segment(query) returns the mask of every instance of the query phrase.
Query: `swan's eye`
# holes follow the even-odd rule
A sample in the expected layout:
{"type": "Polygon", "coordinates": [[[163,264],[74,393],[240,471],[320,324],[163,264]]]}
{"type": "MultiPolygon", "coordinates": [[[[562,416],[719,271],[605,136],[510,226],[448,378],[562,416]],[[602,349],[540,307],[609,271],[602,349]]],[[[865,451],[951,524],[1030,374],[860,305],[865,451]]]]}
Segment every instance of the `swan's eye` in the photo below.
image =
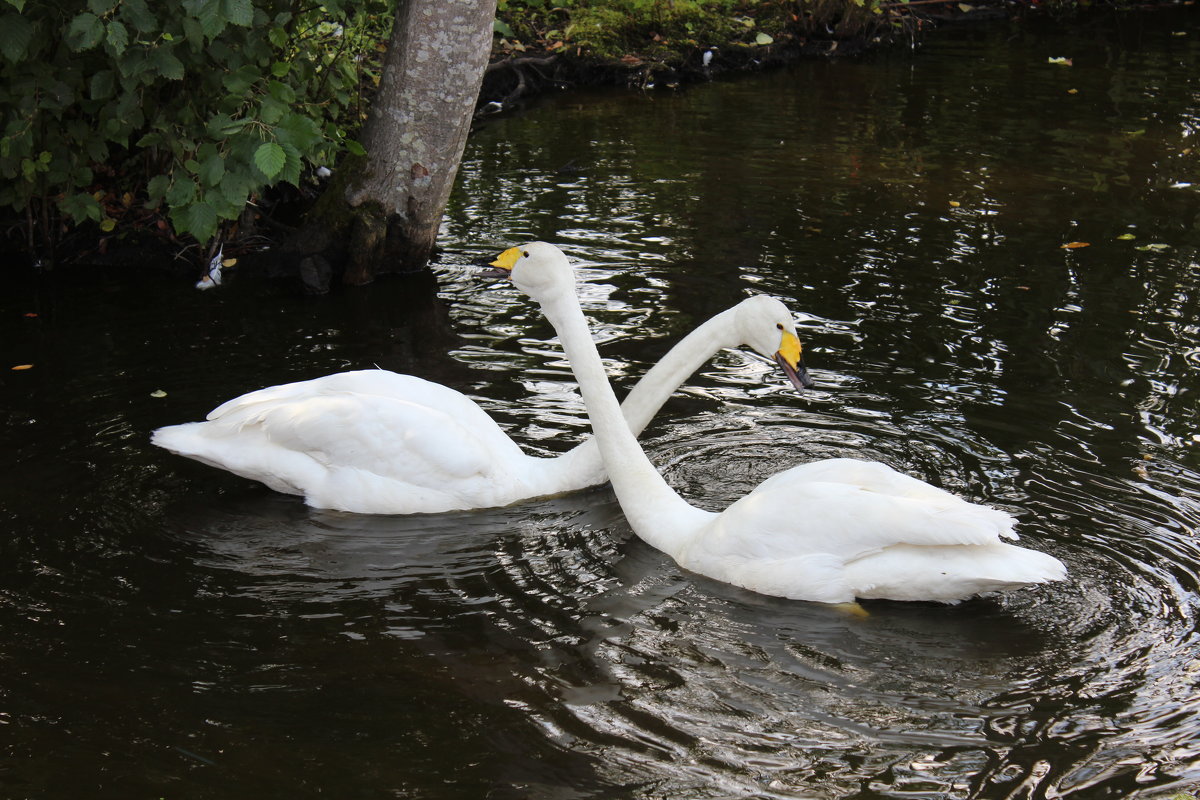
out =
{"type": "Polygon", "coordinates": [[[781,323],[777,323],[776,328],[777,326],[777,329],[782,331],[784,329],[784,325],[781,323]]]}
{"type": "Polygon", "coordinates": [[[527,258],[528,258],[530,254],[529,253],[528,251],[523,251],[523,256],[527,258]]]}

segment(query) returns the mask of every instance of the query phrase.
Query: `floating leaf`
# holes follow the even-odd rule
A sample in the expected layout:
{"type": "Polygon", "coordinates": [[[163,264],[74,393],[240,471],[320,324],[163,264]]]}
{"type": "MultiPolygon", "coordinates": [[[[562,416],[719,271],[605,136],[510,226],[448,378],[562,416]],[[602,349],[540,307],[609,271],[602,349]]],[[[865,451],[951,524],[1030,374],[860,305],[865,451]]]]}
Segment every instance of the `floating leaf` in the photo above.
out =
{"type": "Polygon", "coordinates": [[[31,364],[24,364],[20,365],[17,365],[10,368],[14,371],[22,371],[32,369],[33,365],[31,364]]]}
{"type": "Polygon", "coordinates": [[[961,203],[958,201],[953,200],[949,201],[949,206],[953,208],[957,208],[961,206],[961,203]]]}
{"type": "Polygon", "coordinates": [[[760,32],[755,35],[755,43],[760,46],[770,45],[775,41],[768,33],[760,32]]]}
{"type": "Polygon", "coordinates": [[[1069,242],[1062,245],[1061,246],[1062,249],[1077,249],[1086,247],[1090,246],[1090,243],[1084,242],[1075,241],[1073,242],[1069,242]]]}
{"type": "Polygon", "coordinates": [[[1151,244],[1142,245],[1135,248],[1140,251],[1155,252],[1163,252],[1171,249],[1171,245],[1160,243],[1153,243],[1151,244]]]}
{"type": "Polygon", "coordinates": [[[100,227],[101,231],[107,233],[113,231],[116,226],[116,220],[110,218],[106,218],[100,222],[100,227]]]}
{"type": "Polygon", "coordinates": [[[156,398],[162,398],[167,396],[166,392],[160,389],[155,391],[151,393],[150,392],[150,396],[156,398]]]}
{"type": "Polygon", "coordinates": [[[1048,63],[1058,65],[1073,66],[1073,60],[1068,58],[1062,57],[1049,57],[1048,63]]]}
{"type": "Polygon", "coordinates": [[[226,268],[232,267],[236,265],[238,260],[235,258],[227,258],[221,261],[221,267],[226,268]]]}
{"type": "Polygon", "coordinates": [[[1119,240],[1131,240],[1136,239],[1136,235],[1132,233],[1124,233],[1117,237],[1115,237],[1119,240]]]}
{"type": "Polygon", "coordinates": [[[1073,95],[1078,94],[1079,89],[1072,88],[1067,90],[1067,93],[1073,95]]]}

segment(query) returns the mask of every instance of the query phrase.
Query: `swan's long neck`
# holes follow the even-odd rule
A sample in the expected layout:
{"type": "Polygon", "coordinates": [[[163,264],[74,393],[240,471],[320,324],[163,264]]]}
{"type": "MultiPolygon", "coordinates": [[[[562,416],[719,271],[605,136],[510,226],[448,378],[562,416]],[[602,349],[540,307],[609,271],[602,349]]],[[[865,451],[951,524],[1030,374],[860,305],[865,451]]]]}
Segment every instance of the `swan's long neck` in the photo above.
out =
{"type": "Polygon", "coordinates": [[[696,529],[707,521],[711,514],[691,506],[670,487],[645,455],[628,425],[611,387],[588,326],[572,287],[571,292],[559,292],[541,302],[544,313],[554,326],[578,382],[609,478],[633,530],[650,544],[669,554],[675,554],[690,541],[696,529]]]}
{"type": "Polygon", "coordinates": [[[667,352],[658,363],[653,366],[632,389],[621,404],[621,408],[630,429],[635,436],[641,432],[675,390],[721,349],[735,347],[739,344],[734,323],[736,309],[729,309],[708,320],[692,331],[667,352]]]}
{"type": "MultiPolygon", "coordinates": [[[[628,426],[635,437],[641,433],[675,391],[721,349],[737,347],[740,343],[735,326],[735,309],[731,308],[709,319],[689,333],[672,347],[635,385],[621,403],[621,409],[628,426]]],[[[564,481],[564,488],[571,488],[577,481],[576,475],[586,475],[602,469],[600,453],[595,439],[588,439],[554,459],[554,468],[548,471],[549,475],[564,481]]]]}

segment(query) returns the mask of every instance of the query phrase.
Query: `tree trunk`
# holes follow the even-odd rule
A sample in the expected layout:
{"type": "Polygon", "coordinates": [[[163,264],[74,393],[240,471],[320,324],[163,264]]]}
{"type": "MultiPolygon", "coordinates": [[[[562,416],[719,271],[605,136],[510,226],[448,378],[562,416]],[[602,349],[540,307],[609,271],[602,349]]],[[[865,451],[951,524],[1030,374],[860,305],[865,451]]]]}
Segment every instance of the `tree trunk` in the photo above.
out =
{"type": "Polygon", "coordinates": [[[366,166],[348,177],[344,198],[353,210],[348,263],[344,281],[353,284],[369,283],[379,273],[421,270],[428,262],[463,151],[491,46],[496,0],[399,0],[380,85],[361,139],[367,153],[366,166]]]}

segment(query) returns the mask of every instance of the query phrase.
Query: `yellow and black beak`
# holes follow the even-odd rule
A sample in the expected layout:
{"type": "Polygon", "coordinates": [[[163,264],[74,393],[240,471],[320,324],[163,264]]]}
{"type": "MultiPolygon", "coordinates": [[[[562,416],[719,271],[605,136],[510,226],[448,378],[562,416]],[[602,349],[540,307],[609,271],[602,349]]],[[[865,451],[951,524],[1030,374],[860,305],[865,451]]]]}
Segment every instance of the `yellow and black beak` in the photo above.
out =
{"type": "Polygon", "coordinates": [[[808,373],[803,361],[801,345],[797,337],[788,331],[783,331],[780,346],[774,356],[774,360],[783,370],[792,384],[799,392],[813,387],[814,383],[808,373]]]}
{"type": "Polygon", "coordinates": [[[522,254],[520,247],[511,247],[499,255],[494,261],[490,262],[488,266],[493,269],[483,269],[479,274],[483,277],[497,277],[510,278],[512,269],[522,254]]]}

